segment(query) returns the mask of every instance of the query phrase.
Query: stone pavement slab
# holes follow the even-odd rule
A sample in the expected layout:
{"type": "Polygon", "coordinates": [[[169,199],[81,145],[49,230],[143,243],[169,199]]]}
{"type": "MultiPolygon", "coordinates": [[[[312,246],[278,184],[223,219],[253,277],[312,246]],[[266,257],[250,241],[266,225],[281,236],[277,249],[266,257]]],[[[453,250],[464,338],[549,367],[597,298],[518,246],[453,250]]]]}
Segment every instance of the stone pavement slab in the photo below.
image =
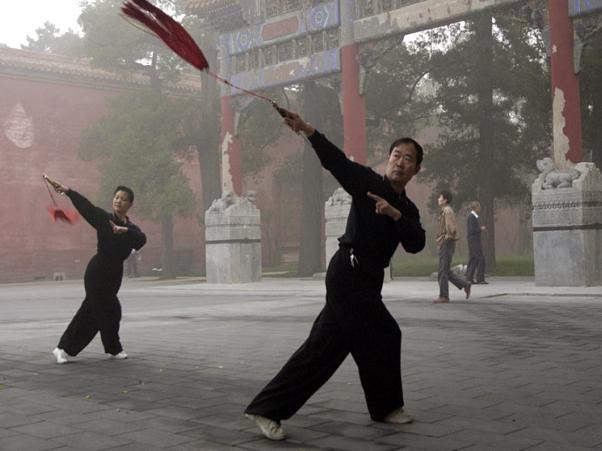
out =
{"type": "Polygon", "coordinates": [[[523,450],[602,450],[602,287],[556,288],[535,287],[531,279],[493,278],[490,285],[476,286],[469,301],[453,291],[450,305],[432,305],[437,285],[428,279],[400,279],[384,285],[384,300],[403,331],[402,368],[407,409],[416,416],[416,423],[403,426],[372,422],[368,415],[355,364],[349,357],[333,377],[295,416],[283,424],[290,439],[280,443],[267,442],[242,414],[245,407],[305,339],[324,301],[324,281],[311,279],[267,279],[259,283],[239,285],[208,285],[195,279],[162,282],[149,279],[125,280],[120,296],[123,305],[122,340],[130,358],[124,361],[107,360],[97,337],[72,363],[56,365],[50,352],[84,297],[81,281],[0,285],[0,450],[91,449],[146,450],[298,449],[385,450],[523,450]]]}

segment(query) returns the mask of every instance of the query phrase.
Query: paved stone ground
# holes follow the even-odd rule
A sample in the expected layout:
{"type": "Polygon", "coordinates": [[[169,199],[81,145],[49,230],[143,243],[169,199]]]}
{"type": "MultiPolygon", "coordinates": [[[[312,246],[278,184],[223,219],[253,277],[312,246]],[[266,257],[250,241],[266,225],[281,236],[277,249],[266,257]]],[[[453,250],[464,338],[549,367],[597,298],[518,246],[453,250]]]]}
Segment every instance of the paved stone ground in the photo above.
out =
{"type": "Polygon", "coordinates": [[[50,352],[82,299],[83,289],[81,281],[0,285],[0,450],[219,450],[225,449],[450,450],[602,450],[602,288],[541,289],[527,279],[492,279],[489,286],[475,286],[474,299],[465,302],[457,291],[451,305],[434,305],[435,283],[427,280],[400,280],[385,285],[386,302],[404,332],[402,362],[407,409],[418,418],[413,425],[399,426],[370,422],[354,363],[349,357],[331,380],[284,427],[290,438],[278,444],[263,439],[241,411],[304,339],[324,300],[323,280],[267,280],[261,283],[237,286],[212,286],[190,280],[167,283],[137,279],[126,280],[121,295],[124,313],[122,340],[131,358],[125,361],[106,360],[98,338],[69,365],[56,365],[50,352]]]}

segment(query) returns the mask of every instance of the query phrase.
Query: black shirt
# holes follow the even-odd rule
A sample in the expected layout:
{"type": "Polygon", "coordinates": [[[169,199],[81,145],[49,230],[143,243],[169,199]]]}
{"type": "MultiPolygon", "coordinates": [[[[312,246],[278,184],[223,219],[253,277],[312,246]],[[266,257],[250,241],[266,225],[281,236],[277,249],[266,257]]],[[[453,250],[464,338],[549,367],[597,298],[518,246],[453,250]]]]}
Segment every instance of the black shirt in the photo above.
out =
{"type": "Polygon", "coordinates": [[[425,232],[422,228],[418,209],[406,195],[405,190],[400,194],[396,193],[387,179],[370,168],[349,160],[343,152],[319,132],[315,131],[309,139],[324,168],[331,172],[344,189],[353,197],[344,235],[339,238],[340,245],[352,247],[359,258],[366,258],[373,264],[383,268],[388,266],[399,242],[407,252],[414,253],[420,252],[425,247],[425,232]],[[401,218],[396,221],[385,215],[380,215],[375,212],[375,201],[368,197],[368,191],[383,198],[401,212],[401,218]]]}
{"type": "Polygon", "coordinates": [[[139,227],[132,223],[127,218],[124,222],[117,216],[93,205],[89,200],[74,190],[70,190],[65,193],[70,199],[78,211],[87,222],[96,229],[98,242],[97,247],[97,254],[118,262],[123,262],[130,254],[133,249],[139,250],[146,242],[146,237],[139,227]],[[127,232],[120,234],[113,233],[112,228],[109,221],[113,221],[117,226],[124,226],[128,228],[127,232]]]}

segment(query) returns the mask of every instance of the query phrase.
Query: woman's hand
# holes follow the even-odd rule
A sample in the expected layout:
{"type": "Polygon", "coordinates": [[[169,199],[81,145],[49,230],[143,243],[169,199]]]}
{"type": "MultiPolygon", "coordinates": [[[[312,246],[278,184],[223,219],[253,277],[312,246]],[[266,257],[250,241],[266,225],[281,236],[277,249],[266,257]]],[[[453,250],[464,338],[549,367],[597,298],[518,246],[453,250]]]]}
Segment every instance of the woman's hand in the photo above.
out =
{"type": "Polygon", "coordinates": [[[109,220],[110,226],[111,224],[112,232],[115,234],[122,234],[127,232],[128,231],[128,227],[116,225],[113,221],[109,220]]]}
{"type": "Polygon", "coordinates": [[[370,192],[366,194],[375,201],[375,211],[377,214],[384,215],[388,216],[397,221],[401,216],[401,212],[397,209],[390,205],[385,199],[370,192]]]}
{"type": "Polygon", "coordinates": [[[69,191],[69,187],[51,179],[46,175],[44,174],[43,176],[46,181],[50,184],[57,193],[62,194],[67,193],[65,192],[69,191]]]}

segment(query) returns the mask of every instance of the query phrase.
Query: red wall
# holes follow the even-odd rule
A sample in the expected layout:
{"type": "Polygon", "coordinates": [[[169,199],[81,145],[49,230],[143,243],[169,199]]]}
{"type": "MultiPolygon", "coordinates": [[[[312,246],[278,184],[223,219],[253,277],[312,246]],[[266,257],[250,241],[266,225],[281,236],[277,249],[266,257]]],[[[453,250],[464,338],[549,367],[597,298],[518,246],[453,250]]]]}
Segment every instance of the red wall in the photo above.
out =
{"type": "MultiPolygon", "coordinates": [[[[87,261],[95,251],[95,232],[84,221],[72,226],[62,223],[53,223],[46,209],[51,203],[42,180],[42,174],[47,173],[93,200],[97,193],[100,176],[95,164],[80,160],[77,154],[81,132],[105,113],[105,99],[119,93],[108,88],[81,86],[70,83],[0,76],[0,206],[0,282],[51,279],[54,272],[65,272],[68,278],[82,278],[87,261]],[[10,122],[9,115],[17,104],[21,104],[32,123],[33,141],[30,147],[21,148],[8,138],[10,122]]],[[[201,234],[197,219],[176,220],[175,249],[193,249],[194,270],[200,271],[203,264],[201,234]]],[[[160,226],[136,218],[135,205],[131,212],[132,220],[141,225],[150,240],[144,250],[141,272],[149,272],[151,267],[159,264],[160,226]]],[[[185,171],[191,179],[191,185],[200,200],[200,178],[197,161],[186,163],[185,171]]],[[[71,206],[67,198],[58,197],[58,203],[66,208],[71,206]]],[[[109,209],[110,205],[101,206],[109,209]]]]}

